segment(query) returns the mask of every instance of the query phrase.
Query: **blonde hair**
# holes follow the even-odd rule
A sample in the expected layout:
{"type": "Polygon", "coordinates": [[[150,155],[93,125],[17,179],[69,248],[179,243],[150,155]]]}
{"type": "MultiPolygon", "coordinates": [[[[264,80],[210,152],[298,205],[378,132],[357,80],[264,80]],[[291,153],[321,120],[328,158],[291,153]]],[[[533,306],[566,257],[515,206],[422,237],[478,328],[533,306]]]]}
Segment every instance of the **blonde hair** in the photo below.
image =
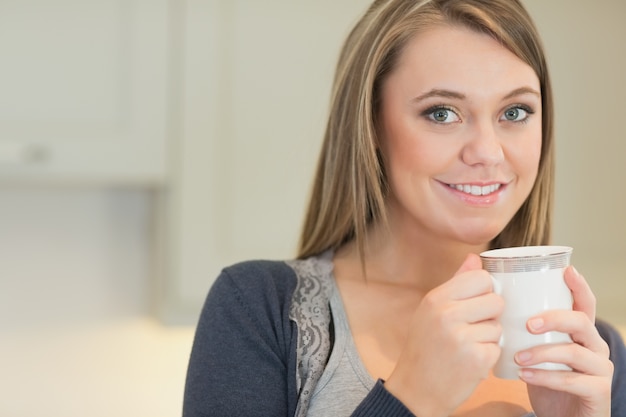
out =
{"type": "Polygon", "coordinates": [[[387,185],[382,159],[377,152],[377,119],[381,84],[393,68],[406,43],[416,34],[434,25],[460,25],[491,35],[533,69],[539,78],[542,97],[542,147],[537,179],[527,199],[501,233],[492,240],[490,247],[498,247],[546,244],[550,242],[554,176],[553,105],[552,93],[545,56],[538,33],[529,15],[518,0],[376,0],[369,8],[350,33],[343,46],[337,65],[331,99],[330,111],[309,204],[300,238],[298,257],[303,258],[336,248],[354,238],[362,257],[367,227],[373,221],[386,221],[385,200],[387,185]]]}

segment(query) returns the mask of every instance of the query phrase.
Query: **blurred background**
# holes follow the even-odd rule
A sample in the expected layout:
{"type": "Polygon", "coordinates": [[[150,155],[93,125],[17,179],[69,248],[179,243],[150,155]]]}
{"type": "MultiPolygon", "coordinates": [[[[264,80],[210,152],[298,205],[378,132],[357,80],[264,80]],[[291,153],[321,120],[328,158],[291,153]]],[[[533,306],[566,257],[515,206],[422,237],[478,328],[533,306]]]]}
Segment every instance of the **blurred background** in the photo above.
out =
{"type": "MultiPolygon", "coordinates": [[[[290,258],[293,254],[322,134],[334,65],[341,42],[370,0],[318,0],[308,2],[277,0],[0,0],[0,393],[0,416],[180,416],[185,371],[197,315],[207,291],[222,266],[250,258],[290,258]]],[[[557,109],[557,193],[555,243],[574,246],[574,263],[590,282],[599,300],[599,315],[624,328],[626,197],[624,192],[626,141],[623,136],[626,59],[626,2],[619,0],[524,0],[544,38],[553,77],[557,109]]]]}

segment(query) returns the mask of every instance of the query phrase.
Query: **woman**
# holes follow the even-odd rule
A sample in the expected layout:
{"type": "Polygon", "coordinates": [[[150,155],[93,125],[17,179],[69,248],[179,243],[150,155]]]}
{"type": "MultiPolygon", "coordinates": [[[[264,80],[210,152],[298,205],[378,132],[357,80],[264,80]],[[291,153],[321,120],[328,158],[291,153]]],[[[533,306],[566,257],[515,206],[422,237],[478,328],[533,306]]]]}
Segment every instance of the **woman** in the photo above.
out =
{"type": "Polygon", "coordinates": [[[339,58],[329,119],[297,260],[287,262],[251,261],[225,269],[211,289],[199,323],[190,362],[185,395],[184,415],[333,416],[476,416],[601,417],[626,415],[625,389],[616,376],[624,371],[626,349],[613,328],[595,321],[595,299],[584,278],[570,267],[563,276],[574,297],[574,311],[550,311],[528,321],[529,332],[559,331],[570,333],[575,344],[535,347],[515,355],[521,370],[519,382],[496,379],[490,371],[499,355],[501,298],[492,291],[491,281],[476,254],[490,248],[549,243],[553,187],[553,108],[549,77],[538,35],[527,13],[517,0],[376,0],[350,33],[339,58]],[[564,363],[574,369],[570,372],[530,370],[531,365],[546,361],[564,363]]]}

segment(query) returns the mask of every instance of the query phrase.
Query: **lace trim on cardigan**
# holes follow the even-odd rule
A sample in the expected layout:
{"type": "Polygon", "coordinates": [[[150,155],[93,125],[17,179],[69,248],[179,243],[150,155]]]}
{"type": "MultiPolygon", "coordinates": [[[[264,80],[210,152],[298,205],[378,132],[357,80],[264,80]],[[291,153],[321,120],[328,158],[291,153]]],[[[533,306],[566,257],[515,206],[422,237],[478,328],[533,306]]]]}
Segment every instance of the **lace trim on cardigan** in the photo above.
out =
{"type": "Polygon", "coordinates": [[[305,417],[315,388],[323,372],[329,357],[331,348],[330,332],[331,314],[329,301],[332,289],[331,273],[333,268],[332,259],[332,252],[328,251],[321,255],[303,260],[288,261],[287,264],[293,268],[297,276],[297,285],[292,297],[289,318],[297,323],[298,330],[297,353],[297,380],[298,400],[295,417],[305,417]]]}

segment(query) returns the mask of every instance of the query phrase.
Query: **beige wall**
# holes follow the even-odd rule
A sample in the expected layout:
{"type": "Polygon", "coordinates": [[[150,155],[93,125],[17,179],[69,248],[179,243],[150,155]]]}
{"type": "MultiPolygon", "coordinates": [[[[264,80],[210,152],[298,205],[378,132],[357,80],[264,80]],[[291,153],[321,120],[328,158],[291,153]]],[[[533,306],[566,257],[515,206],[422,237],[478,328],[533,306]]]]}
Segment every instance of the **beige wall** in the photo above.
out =
{"type": "Polygon", "coordinates": [[[626,2],[615,0],[589,2],[577,0],[524,0],[534,18],[544,39],[552,74],[556,100],[557,176],[555,243],[572,245],[575,249],[573,261],[590,282],[599,299],[599,314],[626,324],[626,216],[626,194],[622,185],[626,179],[626,143],[624,130],[626,86],[624,79],[626,72],[626,25],[622,24],[626,12],[626,2]]]}

